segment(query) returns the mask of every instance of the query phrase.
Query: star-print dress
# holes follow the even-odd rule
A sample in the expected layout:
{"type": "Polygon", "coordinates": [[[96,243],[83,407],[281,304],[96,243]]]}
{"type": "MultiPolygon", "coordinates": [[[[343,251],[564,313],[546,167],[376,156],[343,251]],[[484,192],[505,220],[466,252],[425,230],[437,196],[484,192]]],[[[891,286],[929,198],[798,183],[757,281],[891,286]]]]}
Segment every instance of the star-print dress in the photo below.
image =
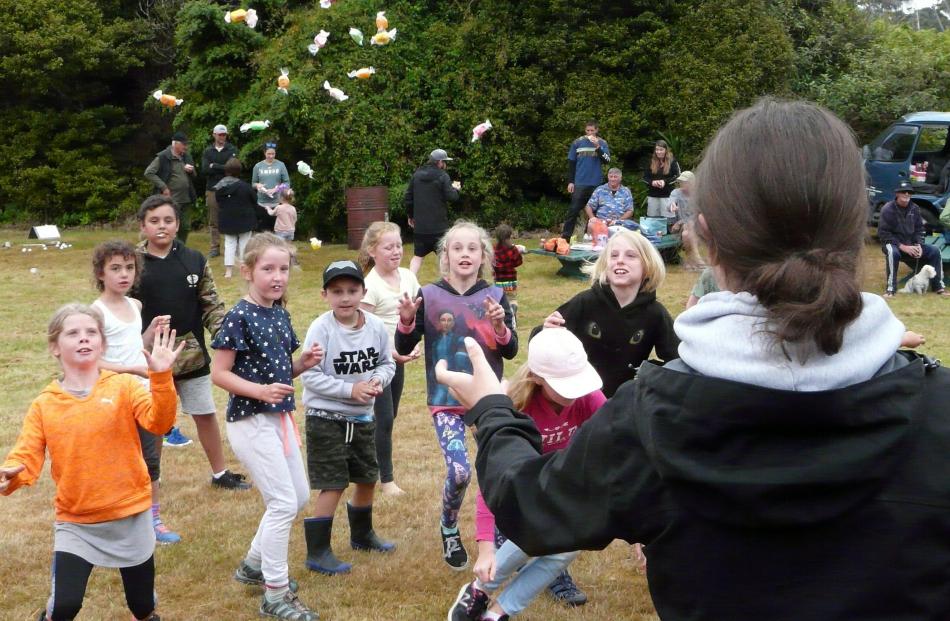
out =
{"type": "MultiPolygon", "coordinates": [[[[261,384],[279,383],[293,385],[293,367],[292,354],[299,348],[300,343],[292,327],[289,313],[281,306],[263,307],[242,299],[225,315],[221,328],[210,345],[215,349],[230,349],[236,352],[234,365],[231,370],[242,379],[261,384]]],[[[260,413],[294,412],[295,408],[294,394],[290,394],[281,403],[271,404],[258,400],[231,394],[227,406],[226,421],[231,422],[260,413]]]]}

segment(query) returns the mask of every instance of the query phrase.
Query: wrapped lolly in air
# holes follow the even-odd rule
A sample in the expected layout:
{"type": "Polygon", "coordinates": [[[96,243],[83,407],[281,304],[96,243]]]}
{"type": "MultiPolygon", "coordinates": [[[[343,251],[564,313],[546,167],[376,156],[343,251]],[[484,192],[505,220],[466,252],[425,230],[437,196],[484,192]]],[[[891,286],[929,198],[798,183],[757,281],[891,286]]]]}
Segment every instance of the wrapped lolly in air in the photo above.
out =
{"type": "Polygon", "coordinates": [[[351,27],[349,30],[349,35],[358,45],[363,46],[364,36],[362,32],[358,29],[351,27]]]}
{"type": "Polygon", "coordinates": [[[483,123],[478,124],[472,131],[472,137],[471,142],[475,142],[479,140],[485,132],[489,130],[493,127],[490,120],[486,119],[483,123]]]}
{"type": "Polygon", "coordinates": [[[328,38],[330,33],[324,30],[322,30],[315,36],[312,44],[308,45],[308,49],[311,55],[316,55],[320,49],[321,49],[327,44],[328,38]]]}
{"type": "Polygon", "coordinates": [[[251,28],[255,28],[258,20],[256,10],[252,9],[237,9],[226,13],[224,19],[226,23],[244,23],[251,28]]]}
{"type": "Polygon", "coordinates": [[[323,82],[323,88],[327,91],[329,95],[338,101],[342,102],[348,99],[348,97],[342,90],[338,88],[332,87],[328,81],[323,82]]]}
{"type": "Polygon", "coordinates": [[[257,120],[245,123],[240,126],[240,131],[243,133],[253,130],[254,131],[262,131],[270,126],[270,120],[265,120],[261,121],[257,120]]]}
{"type": "Polygon", "coordinates": [[[389,25],[388,19],[386,18],[384,10],[377,13],[375,23],[376,21],[377,30],[380,31],[387,30],[389,25]]]}
{"type": "Polygon", "coordinates": [[[288,89],[290,85],[289,73],[289,69],[285,68],[281,68],[281,75],[277,78],[277,82],[278,86],[277,90],[284,94],[288,94],[288,89]]]}
{"type": "Polygon", "coordinates": [[[320,0],[319,4],[321,8],[325,9],[329,9],[334,4],[336,0],[320,0]]]}
{"type": "Polygon", "coordinates": [[[369,79],[372,75],[376,73],[375,67],[365,67],[355,70],[348,72],[347,75],[350,78],[365,79],[369,79]]]}
{"type": "Polygon", "coordinates": [[[182,104],[184,100],[177,98],[173,95],[164,93],[160,90],[156,90],[152,95],[159,103],[169,108],[173,108],[182,104]]]}
{"type": "Polygon", "coordinates": [[[378,45],[380,46],[388,44],[396,38],[397,30],[395,28],[389,31],[383,30],[378,31],[371,39],[371,45],[378,45]]]}
{"type": "Polygon", "coordinates": [[[297,170],[300,174],[308,177],[312,179],[313,177],[313,170],[308,164],[303,161],[298,161],[296,165],[297,165],[297,170]]]}

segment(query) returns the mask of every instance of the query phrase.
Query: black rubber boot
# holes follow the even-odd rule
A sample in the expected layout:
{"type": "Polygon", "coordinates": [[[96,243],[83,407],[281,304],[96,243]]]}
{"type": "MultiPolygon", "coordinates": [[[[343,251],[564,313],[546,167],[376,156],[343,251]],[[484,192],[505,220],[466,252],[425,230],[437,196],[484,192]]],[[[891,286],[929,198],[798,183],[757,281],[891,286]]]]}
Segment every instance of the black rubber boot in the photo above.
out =
{"type": "Polygon", "coordinates": [[[305,563],[307,569],[327,575],[333,575],[347,573],[352,569],[351,564],[342,562],[336,558],[331,549],[331,538],[333,518],[310,518],[304,520],[305,537],[307,546],[307,556],[305,563]]]}
{"type": "Polygon", "coordinates": [[[372,519],[372,505],[365,507],[354,507],[347,502],[347,512],[349,521],[351,537],[351,545],[354,550],[385,552],[390,552],[396,547],[395,543],[385,541],[380,539],[373,530],[372,519]]]}

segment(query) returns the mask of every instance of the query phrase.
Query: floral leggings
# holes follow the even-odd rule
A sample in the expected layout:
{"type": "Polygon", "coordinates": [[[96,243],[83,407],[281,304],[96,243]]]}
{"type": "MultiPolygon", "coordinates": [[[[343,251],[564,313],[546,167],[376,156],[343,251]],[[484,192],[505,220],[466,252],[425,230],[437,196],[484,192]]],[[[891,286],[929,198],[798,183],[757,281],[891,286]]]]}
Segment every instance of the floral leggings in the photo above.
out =
{"type": "Polygon", "coordinates": [[[463,502],[466,490],[471,480],[471,465],[469,461],[465,440],[465,427],[462,415],[447,411],[440,411],[433,415],[433,422],[439,443],[446,463],[447,471],[442,497],[442,525],[448,528],[454,527],[458,521],[458,514],[463,502]]]}

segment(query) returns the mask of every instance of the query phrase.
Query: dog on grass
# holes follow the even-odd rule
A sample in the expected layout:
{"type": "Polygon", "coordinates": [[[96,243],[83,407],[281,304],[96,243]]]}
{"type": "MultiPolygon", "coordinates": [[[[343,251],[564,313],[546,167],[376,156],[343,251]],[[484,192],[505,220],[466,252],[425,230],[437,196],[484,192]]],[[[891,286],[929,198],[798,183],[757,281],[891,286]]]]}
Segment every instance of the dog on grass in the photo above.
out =
{"type": "Polygon", "coordinates": [[[929,265],[926,265],[907,282],[901,291],[904,293],[925,294],[929,288],[930,280],[936,276],[935,268],[929,265]]]}

